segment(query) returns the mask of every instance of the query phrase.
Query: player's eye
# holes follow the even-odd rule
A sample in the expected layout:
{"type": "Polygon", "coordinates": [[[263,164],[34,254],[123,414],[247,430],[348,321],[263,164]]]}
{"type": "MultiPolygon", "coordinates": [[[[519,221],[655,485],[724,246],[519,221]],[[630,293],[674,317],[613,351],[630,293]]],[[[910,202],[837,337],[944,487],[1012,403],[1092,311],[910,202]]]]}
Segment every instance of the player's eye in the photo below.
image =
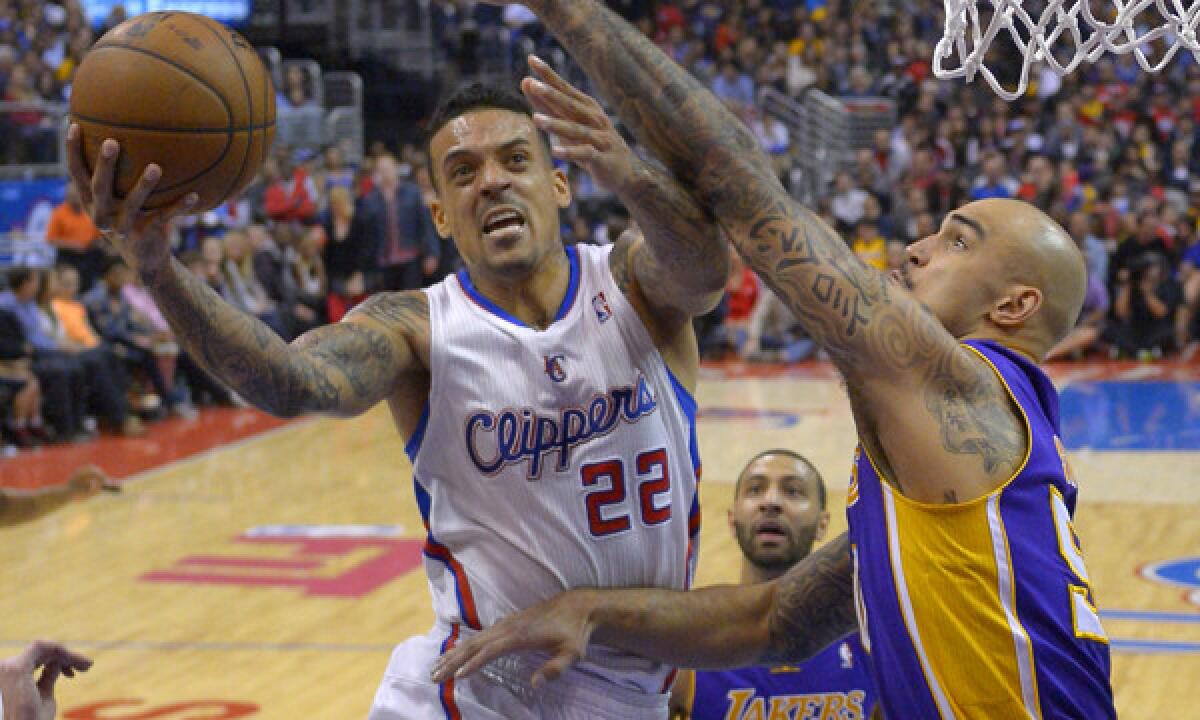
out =
{"type": "Polygon", "coordinates": [[[965,240],[962,236],[959,236],[954,239],[953,244],[957,249],[967,249],[967,244],[965,240]]]}
{"type": "Polygon", "coordinates": [[[522,151],[518,151],[513,153],[510,157],[510,162],[515,165],[522,166],[528,163],[529,157],[527,153],[522,151]]]}
{"type": "Polygon", "coordinates": [[[462,164],[452,167],[450,174],[452,180],[458,181],[469,177],[472,171],[471,167],[466,164],[462,164]]]}

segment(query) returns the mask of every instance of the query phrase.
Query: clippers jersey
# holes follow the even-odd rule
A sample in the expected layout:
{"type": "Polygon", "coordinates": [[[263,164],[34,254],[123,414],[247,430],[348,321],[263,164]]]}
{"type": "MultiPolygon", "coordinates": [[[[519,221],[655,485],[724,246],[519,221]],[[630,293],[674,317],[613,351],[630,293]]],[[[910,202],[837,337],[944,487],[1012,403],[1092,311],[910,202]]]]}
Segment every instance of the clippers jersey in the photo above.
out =
{"type": "MultiPolygon", "coordinates": [[[[649,586],[682,590],[689,585],[699,518],[697,490],[699,463],[695,440],[695,401],[668,369],[640,318],[614,281],[607,263],[611,247],[567,246],[570,271],[568,290],[551,326],[539,331],[523,324],[476,291],[465,269],[428,289],[431,329],[429,402],[405,450],[413,462],[415,492],[428,534],[424,561],[438,621],[479,631],[509,614],[578,587],[649,586]]],[[[592,647],[580,670],[649,693],[663,693],[669,670],[660,664],[606,648],[592,647]]]]}
{"type": "Polygon", "coordinates": [[[1030,448],[1011,481],[985,496],[959,505],[930,505],[909,500],[882,479],[865,451],[858,450],[847,500],[859,625],[886,718],[1006,720],[1012,718],[1101,720],[1116,717],[1111,690],[1109,650],[1072,523],[1077,491],[1059,436],[1058,395],[1037,365],[996,343],[972,341],[964,344],[991,365],[1022,412],[1030,448]]]}
{"type": "Polygon", "coordinates": [[[858,635],[854,633],[836,641],[799,666],[751,667],[725,671],[696,671],[690,720],[765,720],[769,718],[819,718],[833,720],[869,720],[875,703],[875,693],[858,635]]]}

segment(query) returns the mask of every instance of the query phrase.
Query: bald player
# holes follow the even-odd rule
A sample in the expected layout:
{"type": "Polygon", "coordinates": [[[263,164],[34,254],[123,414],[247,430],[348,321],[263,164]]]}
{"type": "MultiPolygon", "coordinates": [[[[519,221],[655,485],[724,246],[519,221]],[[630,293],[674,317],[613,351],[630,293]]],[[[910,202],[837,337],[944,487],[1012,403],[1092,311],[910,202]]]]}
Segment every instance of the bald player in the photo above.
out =
{"type": "Polygon", "coordinates": [[[637,136],[713,214],[746,260],[829,354],[845,378],[859,439],[848,496],[849,534],[827,544],[774,583],[688,592],[587,590],[561,597],[504,621],[452,653],[435,671],[469,670],[514,648],[542,648],[553,655],[536,680],[552,677],[584,651],[589,638],[685,667],[722,667],[801,660],[858,625],[885,715],[894,718],[1113,718],[1109,649],[1072,522],[1077,490],[1058,436],[1058,395],[1037,363],[1070,328],[1083,302],[1086,262],[1063,229],[1031,205],[1007,200],[976,201],[949,213],[939,230],[909,247],[909,285],[864,266],[835,232],[782,188],[752,134],[708,91],[636,30],[595,0],[533,0],[530,5],[637,136]]]}

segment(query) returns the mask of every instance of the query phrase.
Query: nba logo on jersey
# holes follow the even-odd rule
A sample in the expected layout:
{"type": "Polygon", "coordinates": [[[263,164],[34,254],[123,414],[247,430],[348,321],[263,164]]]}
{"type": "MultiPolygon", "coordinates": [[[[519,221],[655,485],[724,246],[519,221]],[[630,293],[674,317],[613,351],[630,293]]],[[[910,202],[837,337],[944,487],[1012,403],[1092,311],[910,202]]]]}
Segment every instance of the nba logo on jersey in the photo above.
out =
{"type": "Polygon", "coordinates": [[[844,669],[853,669],[854,663],[853,652],[848,642],[843,641],[840,645],[838,652],[841,662],[841,667],[844,669]]]}
{"type": "Polygon", "coordinates": [[[592,304],[598,319],[601,323],[605,322],[611,318],[612,314],[611,310],[607,302],[604,292],[600,292],[592,298],[592,304]]]}
{"type": "Polygon", "coordinates": [[[545,370],[546,374],[555,382],[560,383],[566,380],[566,373],[563,365],[564,355],[559,354],[557,355],[550,355],[544,356],[545,370]]]}

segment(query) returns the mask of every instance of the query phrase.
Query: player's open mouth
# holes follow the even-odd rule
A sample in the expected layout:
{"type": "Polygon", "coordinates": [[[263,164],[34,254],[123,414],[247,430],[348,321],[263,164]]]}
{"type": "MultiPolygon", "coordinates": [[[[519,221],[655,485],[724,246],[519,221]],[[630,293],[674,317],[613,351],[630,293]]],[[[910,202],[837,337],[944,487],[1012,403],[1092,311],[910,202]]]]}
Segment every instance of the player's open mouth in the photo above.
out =
{"type": "Polygon", "coordinates": [[[781,523],[771,520],[765,520],[755,525],[755,536],[761,539],[782,542],[787,540],[788,534],[786,527],[781,523]]]}
{"type": "Polygon", "coordinates": [[[491,209],[483,218],[482,229],[484,235],[502,235],[515,230],[519,230],[525,227],[526,223],[525,219],[521,213],[511,207],[491,209]]]}

